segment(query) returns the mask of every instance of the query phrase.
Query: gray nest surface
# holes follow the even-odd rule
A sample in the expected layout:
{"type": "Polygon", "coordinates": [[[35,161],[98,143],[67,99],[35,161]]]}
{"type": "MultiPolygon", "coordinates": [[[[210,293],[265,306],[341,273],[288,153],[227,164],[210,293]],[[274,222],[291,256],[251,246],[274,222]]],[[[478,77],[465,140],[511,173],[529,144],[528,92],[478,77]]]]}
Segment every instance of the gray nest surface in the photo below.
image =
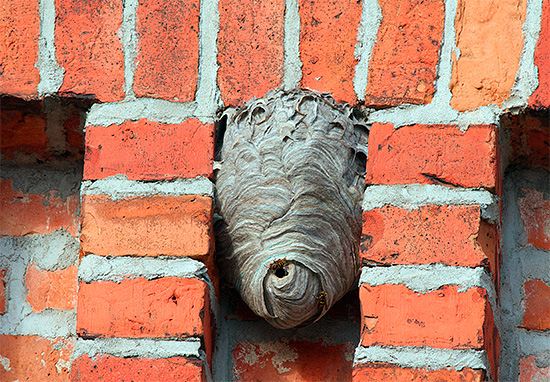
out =
{"type": "Polygon", "coordinates": [[[361,203],[364,190],[364,175],[366,152],[366,130],[350,119],[351,108],[337,104],[328,96],[307,90],[298,89],[287,92],[279,90],[268,93],[265,97],[251,101],[236,111],[226,112],[227,124],[216,172],[217,210],[222,219],[215,224],[220,273],[240,294],[253,311],[277,328],[291,328],[310,324],[321,318],[335,302],[356,285],[360,270],[359,241],[361,230],[361,203]]]}

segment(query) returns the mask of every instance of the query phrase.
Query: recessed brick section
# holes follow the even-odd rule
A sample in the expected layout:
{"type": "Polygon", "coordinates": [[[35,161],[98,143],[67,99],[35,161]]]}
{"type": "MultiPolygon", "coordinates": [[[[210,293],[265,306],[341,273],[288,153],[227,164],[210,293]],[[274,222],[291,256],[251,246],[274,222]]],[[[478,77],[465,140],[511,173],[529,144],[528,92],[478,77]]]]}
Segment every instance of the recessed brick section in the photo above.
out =
{"type": "Polygon", "coordinates": [[[38,58],[38,45],[40,26],[39,0],[11,0],[2,2],[2,15],[0,19],[0,72],[2,76],[0,83],[0,94],[12,95],[23,98],[37,98],[37,87],[40,80],[39,72],[36,65],[38,58]]]}
{"type": "Polygon", "coordinates": [[[134,84],[134,90],[137,97],[150,97],[182,102],[193,101],[197,86],[199,49],[199,0],[139,0],[137,13],[138,53],[136,61],[134,84]]]}
{"type": "Polygon", "coordinates": [[[157,256],[161,255],[174,256],[189,256],[208,263],[213,252],[212,224],[213,206],[211,198],[197,195],[171,196],[154,195],[145,197],[135,197],[113,200],[104,195],[83,195],[83,218],[81,239],[82,251],[86,254],[90,253],[102,256],[157,256]]]}
{"type": "Polygon", "coordinates": [[[446,369],[438,370],[432,370],[412,368],[405,368],[390,364],[384,363],[371,363],[361,364],[361,363],[354,366],[352,382],[369,382],[373,381],[384,382],[404,381],[415,382],[441,381],[450,382],[482,382],[486,381],[484,370],[465,368],[461,370],[446,369]]]}
{"type": "Polygon", "coordinates": [[[239,341],[233,352],[233,380],[240,381],[350,381],[353,356],[355,344],[348,343],[338,344],[331,344],[324,341],[313,342],[298,340],[286,340],[282,340],[253,343],[246,341],[239,341]]]}
{"type": "Polygon", "coordinates": [[[482,266],[490,267],[492,272],[496,271],[497,240],[495,227],[481,220],[481,210],[479,206],[471,206],[429,205],[410,210],[387,205],[370,211],[363,212],[363,229],[361,241],[361,256],[363,260],[372,263],[388,265],[393,264],[427,264],[438,263],[450,265],[471,267],[482,266]]]}
{"type": "Polygon", "coordinates": [[[206,381],[204,366],[201,360],[182,357],[173,357],[162,359],[134,358],[123,358],[110,355],[101,355],[97,356],[92,359],[87,355],[83,355],[76,359],[71,366],[71,381],[75,382],[80,381],[84,382],[107,381],[129,381],[138,382],[161,381],[177,381],[200,382],[206,381]]]}
{"type": "Polygon", "coordinates": [[[523,319],[522,326],[528,329],[535,330],[546,330],[550,329],[550,285],[549,285],[543,281],[534,279],[536,280],[530,280],[524,283],[524,292],[523,305],[525,308],[523,319]]]}
{"type": "Polygon", "coordinates": [[[465,290],[456,286],[443,286],[437,290],[424,293],[417,293],[402,285],[391,285],[387,284],[375,286],[364,284],[360,287],[360,294],[362,321],[361,346],[428,346],[438,348],[463,349],[486,349],[485,343],[493,338],[494,330],[493,318],[489,304],[487,293],[483,288],[475,287],[465,290]]]}
{"type": "Polygon", "coordinates": [[[125,279],[119,283],[110,281],[100,281],[89,283],[81,282],[78,290],[77,332],[82,337],[131,337],[135,338],[156,337],[203,337],[210,338],[210,316],[209,293],[207,284],[203,280],[170,277],[148,280],[142,277],[125,279]]]}
{"type": "MultiPolygon", "coordinates": [[[[519,367],[519,378],[518,382],[542,382],[550,380],[550,367],[542,365],[546,363],[538,363],[533,355],[520,360],[519,367]]],[[[540,354],[541,359],[550,359],[550,352],[545,354],[540,354]]]]}
{"type": "Polygon", "coordinates": [[[124,59],[120,34],[122,20],[123,0],[88,0],[84,6],[81,0],[56,0],[56,23],[55,36],[56,54],[59,65],[65,70],[63,83],[59,90],[60,94],[69,96],[76,95],[96,99],[103,102],[118,101],[124,99],[124,59]]]}
{"type": "Polygon", "coordinates": [[[86,152],[84,168],[84,179],[100,179],[119,174],[125,174],[130,180],[145,180],[183,178],[192,178],[198,176],[211,177],[214,152],[214,124],[202,124],[198,119],[189,119],[180,124],[165,124],[141,119],[137,121],[128,121],[119,125],[101,126],[88,126],[86,130],[86,152]]]}
{"type": "Polygon", "coordinates": [[[47,339],[37,336],[22,336],[0,335],[0,352],[2,363],[2,367],[0,367],[0,381],[69,381],[69,376],[70,360],[74,345],[75,339],[69,339],[60,338],[52,339],[47,339]]]}
{"type": "Polygon", "coordinates": [[[270,90],[278,88],[282,85],[284,55],[284,26],[285,0],[254,1],[250,0],[239,1],[233,0],[219,0],[220,28],[218,35],[218,82],[223,102],[227,106],[235,106],[243,103],[254,97],[260,98],[270,90]]]}
{"type": "Polygon", "coordinates": [[[494,191],[500,170],[497,147],[497,134],[495,125],[473,125],[463,132],[455,125],[412,125],[394,129],[392,124],[374,123],[370,132],[366,179],[367,184],[436,184],[460,187],[482,187],[494,191]]]}
{"type": "Polygon", "coordinates": [[[378,2],[382,9],[383,18],[377,36],[377,41],[374,47],[369,65],[368,82],[365,97],[365,104],[377,108],[397,106],[404,103],[417,104],[427,104],[432,100],[435,89],[434,85],[437,75],[437,66],[441,44],[444,19],[444,1],[440,0],[425,1],[419,0],[412,0],[400,1],[397,7],[395,1],[383,0],[378,2]]]}
{"type": "Polygon", "coordinates": [[[550,120],[548,117],[548,111],[543,110],[537,111],[529,109],[517,115],[506,115],[501,120],[501,128],[507,130],[506,132],[510,138],[510,145],[512,149],[509,159],[510,163],[526,167],[541,167],[550,170],[550,120]]]}
{"type": "Polygon", "coordinates": [[[66,269],[53,271],[40,270],[36,265],[33,264],[28,267],[25,277],[26,286],[28,287],[27,300],[30,304],[34,312],[42,311],[48,308],[57,309],[66,309],[71,310],[76,307],[77,281],[77,266],[73,265],[66,269]]]}
{"type": "Polygon", "coordinates": [[[73,236],[78,236],[80,220],[78,213],[79,204],[80,204],[78,195],[69,195],[65,199],[55,196],[55,190],[44,194],[32,194],[14,190],[12,179],[0,179],[0,221],[0,235],[21,236],[32,234],[51,234],[54,230],[65,229],[73,236]]]}
{"type": "Polygon", "coordinates": [[[7,281],[6,276],[7,270],[5,269],[0,269],[0,315],[1,315],[5,314],[6,310],[6,289],[7,281]]]}
{"type": "Polygon", "coordinates": [[[362,12],[362,1],[356,1],[352,2],[324,0],[299,0],[300,16],[300,57],[303,64],[301,86],[322,92],[330,92],[339,103],[343,101],[353,104],[357,101],[353,86],[353,82],[357,60],[354,54],[357,41],[357,32],[362,12]]]}
{"type": "Polygon", "coordinates": [[[514,83],[523,46],[523,38],[522,27],[525,20],[527,0],[516,0],[512,2],[491,3],[474,0],[458,0],[455,24],[456,34],[456,45],[461,53],[459,57],[453,52],[453,68],[450,86],[453,96],[450,106],[459,111],[464,111],[491,104],[499,105],[510,96],[510,91],[514,83]]]}
{"type": "Polygon", "coordinates": [[[550,250],[550,200],[544,198],[544,193],[533,189],[523,189],[524,196],[518,199],[518,205],[526,234],[527,239],[527,243],[536,248],[550,250]]]}
{"type": "Polygon", "coordinates": [[[542,6],[541,29],[535,50],[534,60],[538,70],[539,82],[538,87],[529,99],[529,106],[537,108],[550,108],[550,0],[543,0],[542,6]]]}

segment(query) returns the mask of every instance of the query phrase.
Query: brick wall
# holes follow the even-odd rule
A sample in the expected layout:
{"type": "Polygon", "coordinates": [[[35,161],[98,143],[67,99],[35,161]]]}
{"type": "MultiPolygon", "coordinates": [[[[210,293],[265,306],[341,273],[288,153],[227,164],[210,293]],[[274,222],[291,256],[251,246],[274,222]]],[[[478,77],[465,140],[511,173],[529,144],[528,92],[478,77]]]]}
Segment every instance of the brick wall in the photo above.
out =
{"type": "Polygon", "coordinates": [[[513,0],[494,3],[469,0],[366,0],[353,2],[288,0],[252,1],[212,0],[95,0],[84,3],[72,0],[12,0],[2,8],[0,46],[1,141],[0,286],[0,379],[13,380],[274,380],[423,380],[432,381],[535,380],[549,376],[550,349],[548,255],[548,141],[550,0],[513,0]],[[361,108],[370,129],[365,198],[363,203],[362,272],[358,291],[351,292],[314,326],[292,331],[277,331],[253,315],[233,292],[220,287],[214,256],[213,208],[214,186],[212,182],[216,123],[219,112],[280,87],[290,89],[298,86],[331,93],[337,101],[361,108]]]}

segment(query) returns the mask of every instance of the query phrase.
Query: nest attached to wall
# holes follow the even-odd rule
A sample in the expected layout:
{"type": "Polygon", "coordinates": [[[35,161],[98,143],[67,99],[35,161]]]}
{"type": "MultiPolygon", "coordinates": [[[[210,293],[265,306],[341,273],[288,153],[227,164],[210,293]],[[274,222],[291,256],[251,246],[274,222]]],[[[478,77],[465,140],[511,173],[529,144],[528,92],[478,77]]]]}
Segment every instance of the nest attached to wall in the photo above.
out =
{"type": "Polygon", "coordinates": [[[360,270],[359,241],[361,230],[361,204],[364,188],[367,130],[352,120],[349,106],[336,104],[331,97],[307,90],[298,89],[290,91],[276,90],[259,99],[250,101],[236,111],[226,112],[227,124],[216,172],[217,210],[222,219],[215,224],[220,273],[237,291],[254,312],[278,328],[291,328],[311,324],[323,316],[333,304],[356,285],[360,270]]]}

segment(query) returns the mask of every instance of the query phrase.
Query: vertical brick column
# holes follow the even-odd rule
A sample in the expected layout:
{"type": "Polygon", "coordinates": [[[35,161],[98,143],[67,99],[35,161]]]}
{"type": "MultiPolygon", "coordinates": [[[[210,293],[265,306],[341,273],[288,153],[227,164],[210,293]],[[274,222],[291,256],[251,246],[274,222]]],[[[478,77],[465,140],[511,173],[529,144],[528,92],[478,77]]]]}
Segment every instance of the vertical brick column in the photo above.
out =
{"type": "Polygon", "coordinates": [[[495,282],[498,278],[499,255],[498,250],[498,208],[495,190],[499,189],[499,164],[496,129],[494,125],[472,125],[462,131],[452,125],[411,125],[395,129],[392,124],[374,124],[371,129],[366,181],[368,185],[364,200],[362,247],[363,270],[360,283],[360,296],[362,325],[360,345],[356,351],[353,377],[354,381],[383,381],[420,379],[478,381],[497,376],[500,339],[495,325],[496,293],[495,282]]]}

